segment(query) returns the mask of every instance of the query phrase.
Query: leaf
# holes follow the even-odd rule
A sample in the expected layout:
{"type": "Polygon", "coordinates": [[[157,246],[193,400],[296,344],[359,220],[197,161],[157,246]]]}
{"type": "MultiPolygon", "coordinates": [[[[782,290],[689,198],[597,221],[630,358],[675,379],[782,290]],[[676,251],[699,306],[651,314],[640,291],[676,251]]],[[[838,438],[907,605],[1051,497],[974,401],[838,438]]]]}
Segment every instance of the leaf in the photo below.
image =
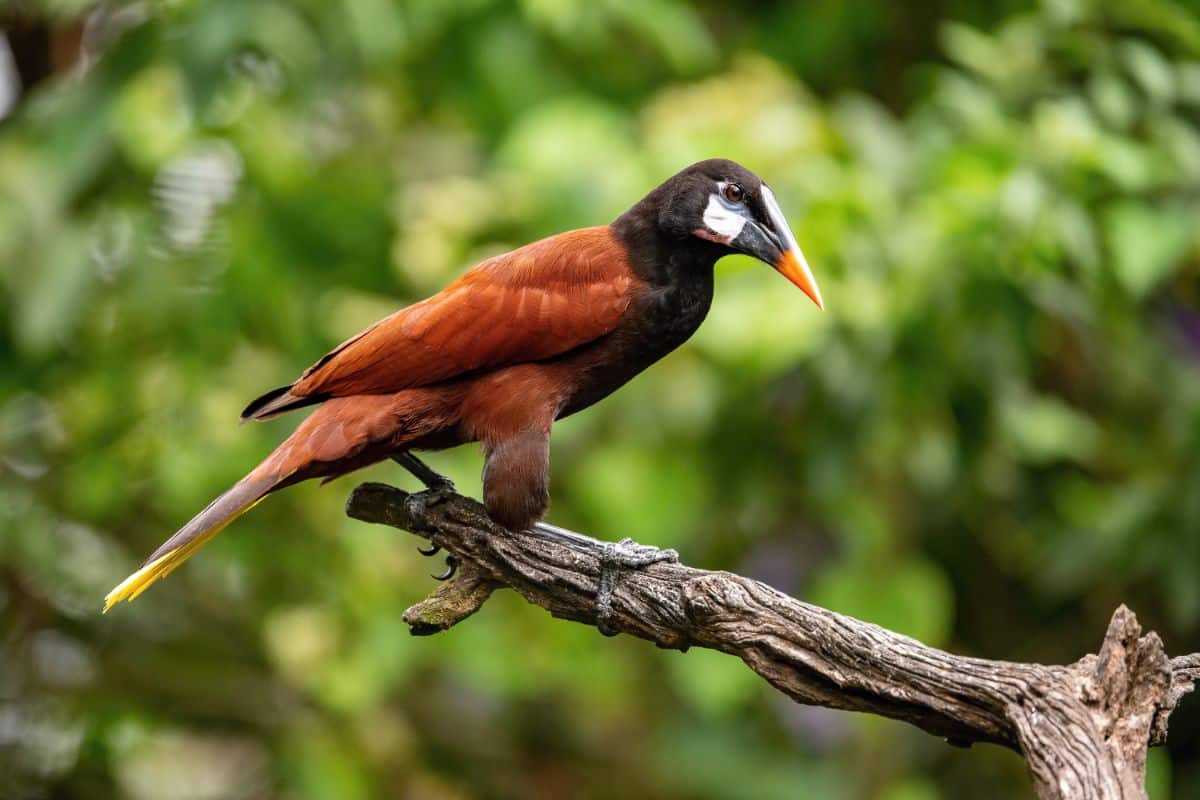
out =
{"type": "Polygon", "coordinates": [[[1193,246],[1198,228],[1195,211],[1156,208],[1138,203],[1124,202],[1111,207],[1105,214],[1105,236],[1111,256],[1113,270],[1119,282],[1137,298],[1144,297],[1180,266],[1189,249],[1193,246]]]}
{"type": "Polygon", "coordinates": [[[1174,98],[1176,92],[1175,83],[1175,76],[1171,65],[1160,52],[1145,42],[1137,41],[1129,41],[1122,44],[1119,52],[1126,68],[1145,94],[1153,101],[1160,104],[1166,104],[1174,98]]]}
{"type": "Polygon", "coordinates": [[[186,143],[191,132],[193,113],[188,100],[184,79],[178,70],[166,65],[155,65],[144,70],[125,87],[110,113],[110,122],[117,141],[132,161],[147,170],[152,169],[180,151],[186,143]]]}
{"type": "Polygon", "coordinates": [[[1018,393],[1006,399],[1001,406],[1000,413],[1002,432],[1006,439],[1026,461],[1036,464],[1043,464],[1062,459],[1084,462],[1094,454],[1101,441],[1101,430],[1092,419],[1068,406],[1056,398],[1018,393]]]}

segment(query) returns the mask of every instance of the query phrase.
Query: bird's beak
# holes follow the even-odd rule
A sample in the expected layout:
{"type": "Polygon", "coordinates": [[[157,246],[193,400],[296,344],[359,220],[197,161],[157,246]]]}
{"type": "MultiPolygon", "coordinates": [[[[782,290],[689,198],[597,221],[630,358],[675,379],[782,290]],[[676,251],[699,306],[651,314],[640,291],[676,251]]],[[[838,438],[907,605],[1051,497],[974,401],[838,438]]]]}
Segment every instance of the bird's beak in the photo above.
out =
{"type": "Polygon", "coordinates": [[[824,309],[822,296],[807,262],[771,190],[764,184],[762,188],[762,198],[766,208],[769,226],[748,219],[737,237],[731,242],[731,246],[772,266],[813,300],[820,310],[824,309]]]}
{"type": "Polygon", "coordinates": [[[775,269],[804,292],[817,305],[820,310],[824,310],[824,306],[822,296],[803,254],[797,246],[793,247],[783,252],[778,261],[773,265],[775,269]]]}

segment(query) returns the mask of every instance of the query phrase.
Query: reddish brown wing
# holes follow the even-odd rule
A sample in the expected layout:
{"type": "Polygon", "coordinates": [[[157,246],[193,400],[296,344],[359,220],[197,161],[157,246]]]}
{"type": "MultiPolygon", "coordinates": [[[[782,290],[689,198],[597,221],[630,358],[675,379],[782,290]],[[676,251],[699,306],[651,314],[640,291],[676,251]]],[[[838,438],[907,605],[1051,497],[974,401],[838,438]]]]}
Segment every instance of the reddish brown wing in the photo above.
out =
{"type": "Polygon", "coordinates": [[[437,295],[393,314],[345,343],[308,369],[288,392],[295,398],[389,393],[440,382],[475,370],[549,358],[607,334],[618,324],[629,304],[635,280],[623,249],[606,226],[563,233],[491,259],[474,268],[437,295]]]}

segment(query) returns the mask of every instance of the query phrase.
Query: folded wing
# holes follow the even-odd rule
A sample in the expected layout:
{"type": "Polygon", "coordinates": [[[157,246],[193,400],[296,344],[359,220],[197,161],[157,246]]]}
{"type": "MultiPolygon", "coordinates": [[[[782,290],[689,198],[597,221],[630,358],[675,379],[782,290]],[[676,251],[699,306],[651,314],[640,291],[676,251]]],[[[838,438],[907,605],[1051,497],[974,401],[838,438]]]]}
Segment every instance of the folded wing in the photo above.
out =
{"type": "Polygon", "coordinates": [[[481,263],[434,297],[400,310],[338,346],[305,371],[295,384],[272,391],[251,403],[243,413],[243,419],[263,419],[334,397],[364,394],[384,394],[437,383],[480,370],[547,359],[574,349],[613,331],[627,310],[636,279],[622,248],[607,226],[574,231],[545,239],[481,263]]]}

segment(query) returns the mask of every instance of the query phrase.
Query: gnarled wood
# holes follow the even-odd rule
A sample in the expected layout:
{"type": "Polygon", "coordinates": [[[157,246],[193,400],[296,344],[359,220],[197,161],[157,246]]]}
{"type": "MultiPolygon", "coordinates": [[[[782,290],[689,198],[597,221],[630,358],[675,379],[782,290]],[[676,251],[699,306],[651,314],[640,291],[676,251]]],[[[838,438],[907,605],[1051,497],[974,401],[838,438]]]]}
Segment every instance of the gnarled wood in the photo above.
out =
{"type": "Polygon", "coordinates": [[[612,544],[544,524],[518,536],[490,522],[480,503],[445,490],[412,494],[380,484],[363,484],[352,493],[346,512],[354,518],[403,528],[442,547],[462,564],[458,575],[404,615],[415,634],[443,631],[475,612],[497,587],[509,587],[555,616],[643,638],[665,648],[706,647],[737,656],[772,685],[798,702],[877,714],[905,721],[959,745],[990,741],[1024,754],[1039,798],[1066,800],[1143,798],[1146,747],[1166,741],[1168,715],[1200,675],[1200,653],[1169,660],[1157,634],[1143,634],[1133,613],[1123,606],[1115,611],[1099,652],[1065,667],[1006,662],[952,655],[877,626],[798,601],[759,582],[730,573],[699,570],[668,560],[609,576],[602,582],[613,588],[603,620],[597,617],[597,597],[602,575],[612,562],[612,544]]]}

